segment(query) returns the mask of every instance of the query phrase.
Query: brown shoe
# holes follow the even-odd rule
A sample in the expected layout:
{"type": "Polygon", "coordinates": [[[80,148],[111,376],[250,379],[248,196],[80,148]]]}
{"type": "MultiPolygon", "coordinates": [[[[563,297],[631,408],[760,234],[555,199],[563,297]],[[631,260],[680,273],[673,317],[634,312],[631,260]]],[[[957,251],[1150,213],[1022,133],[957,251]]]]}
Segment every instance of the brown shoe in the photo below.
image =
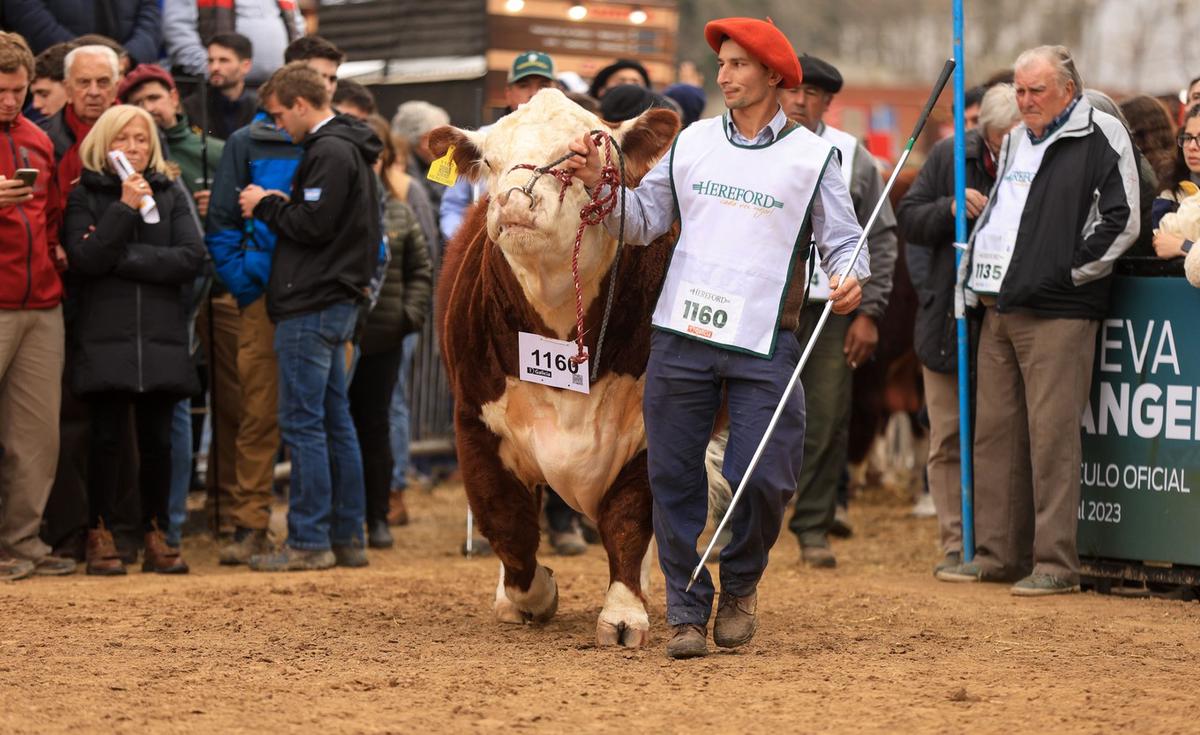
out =
{"type": "Polygon", "coordinates": [[[713,634],[714,642],[719,646],[725,648],[735,648],[749,642],[755,633],[757,625],[756,607],[757,601],[756,592],[740,597],[721,591],[719,599],[713,634]]]}
{"type": "Polygon", "coordinates": [[[126,574],[126,569],[117,550],[112,534],[104,526],[102,520],[96,529],[90,529],[87,535],[86,558],[86,573],[90,575],[111,576],[126,574]]]}
{"type": "Polygon", "coordinates": [[[685,659],[706,656],[708,652],[706,643],[707,635],[707,627],[696,624],[680,624],[673,627],[673,634],[666,646],[666,654],[673,659],[685,659]]]}
{"type": "Polygon", "coordinates": [[[156,527],[144,536],[144,558],[142,571],[163,574],[186,574],[189,570],[188,565],[182,560],[179,549],[168,545],[163,533],[156,527]]]}
{"type": "Polygon", "coordinates": [[[404,501],[404,489],[392,489],[389,495],[389,506],[387,514],[387,521],[389,526],[404,526],[409,524],[409,516],[404,501]]]}

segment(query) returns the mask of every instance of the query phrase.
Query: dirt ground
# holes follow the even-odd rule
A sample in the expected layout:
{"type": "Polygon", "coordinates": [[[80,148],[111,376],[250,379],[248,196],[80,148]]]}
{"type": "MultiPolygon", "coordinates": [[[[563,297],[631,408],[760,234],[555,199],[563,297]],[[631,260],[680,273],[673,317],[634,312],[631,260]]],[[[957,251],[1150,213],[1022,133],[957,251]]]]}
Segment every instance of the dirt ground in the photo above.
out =
{"type": "Polygon", "coordinates": [[[549,558],[562,592],[558,617],[544,627],[501,627],[490,615],[498,563],[459,556],[464,503],[461,488],[449,484],[430,493],[410,492],[414,523],[398,532],[397,549],[373,555],[369,569],[271,576],[217,566],[211,542],[195,540],[185,549],[194,573],[180,579],[132,573],[125,579],[38,579],[0,585],[0,733],[89,732],[569,732],[1196,732],[1197,654],[1200,650],[1200,604],[1084,595],[1038,600],[1013,599],[1004,587],[939,584],[928,572],[936,556],[934,522],[908,518],[906,504],[882,492],[865,498],[851,510],[857,536],[836,544],[839,569],[819,572],[799,568],[797,544],[785,531],[760,589],[761,629],[748,648],[681,663],[665,659],[661,576],[650,592],[653,640],[645,650],[596,649],[592,635],[608,578],[603,551],[593,546],[583,558],[549,558]]]}

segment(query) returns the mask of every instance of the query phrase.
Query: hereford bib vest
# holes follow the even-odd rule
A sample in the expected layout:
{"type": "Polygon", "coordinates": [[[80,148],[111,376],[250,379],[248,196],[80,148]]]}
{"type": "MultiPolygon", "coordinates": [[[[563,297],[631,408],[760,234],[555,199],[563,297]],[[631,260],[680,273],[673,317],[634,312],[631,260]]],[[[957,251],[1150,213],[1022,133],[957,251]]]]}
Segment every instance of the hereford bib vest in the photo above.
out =
{"type": "MultiPolygon", "coordinates": [[[[858,146],[857,139],[845,132],[824,124],[820,137],[833,145],[839,152],[841,159],[841,173],[849,191],[851,183],[854,161],[858,146]]],[[[827,301],[831,293],[829,277],[820,266],[820,253],[815,247],[813,251],[813,265],[809,274],[809,299],[816,301],[827,301]]]]}
{"type": "Polygon", "coordinates": [[[797,259],[806,249],[798,242],[833,147],[804,128],[784,129],[773,142],[755,146],[735,144],[729,139],[727,116],[700,121],[678,137],[670,153],[670,179],[683,226],[652,319],[653,326],[721,347],[770,358],[773,354],[783,304],[797,259]]]}
{"type": "Polygon", "coordinates": [[[1010,138],[1010,145],[1017,145],[1012,162],[1001,181],[997,182],[992,193],[995,203],[986,223],[976,234],[972,245],[968,287],[977,294],[994,296],[998,294],[1014,252],[1020,222],[1033,180],[1039,170],[1048,144],[1034,145],[1023,132],[1010,138]]]}

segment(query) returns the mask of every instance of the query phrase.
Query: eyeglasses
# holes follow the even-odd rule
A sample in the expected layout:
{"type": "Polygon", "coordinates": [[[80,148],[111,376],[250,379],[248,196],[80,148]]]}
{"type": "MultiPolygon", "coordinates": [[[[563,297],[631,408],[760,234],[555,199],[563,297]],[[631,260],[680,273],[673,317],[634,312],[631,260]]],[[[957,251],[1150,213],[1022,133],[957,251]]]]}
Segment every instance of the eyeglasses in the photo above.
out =
{"type": "Polygon", "coordinates": [[[1180,148],[1185,148],[1190,144],[1196,144],[1200,145],[1200,136],[1186,134],[1182,134],[1177,137],[1177,143],[1180,148]]]}

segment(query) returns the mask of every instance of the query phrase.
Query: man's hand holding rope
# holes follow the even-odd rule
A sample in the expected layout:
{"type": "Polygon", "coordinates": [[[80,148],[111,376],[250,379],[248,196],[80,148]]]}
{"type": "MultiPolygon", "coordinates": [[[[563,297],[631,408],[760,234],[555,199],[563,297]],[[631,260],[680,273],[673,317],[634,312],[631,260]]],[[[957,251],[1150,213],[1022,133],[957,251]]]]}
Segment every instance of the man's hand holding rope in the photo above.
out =
{"type": "Polygon", "coordinates": [[[582,182],[587,189],[592,190],[600,182],[603,163],[601,153],[594,140],[591,133],[587,133],[577,140],[570,143],[569,150],[575,154],[564,162],[564,166],[578,179],[582,182]]]}

